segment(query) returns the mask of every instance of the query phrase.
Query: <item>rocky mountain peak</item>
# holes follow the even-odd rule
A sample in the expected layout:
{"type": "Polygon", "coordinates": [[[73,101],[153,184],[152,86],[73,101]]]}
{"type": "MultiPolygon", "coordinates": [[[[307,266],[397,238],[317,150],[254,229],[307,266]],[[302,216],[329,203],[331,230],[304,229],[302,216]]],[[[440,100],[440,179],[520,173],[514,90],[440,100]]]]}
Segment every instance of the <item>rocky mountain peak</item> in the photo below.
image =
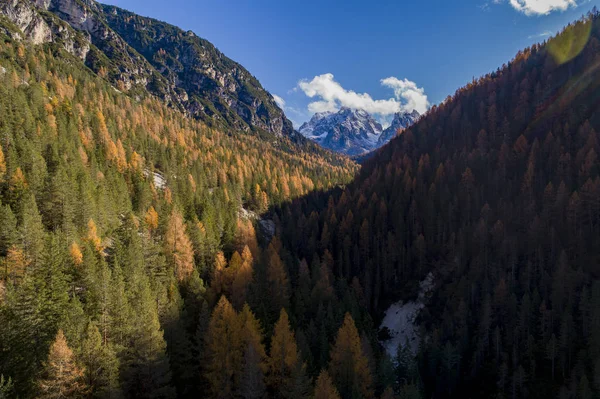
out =
{"type": "Polygon", "coordinates": [[[390,126],[383,131],[379,138],[378,143],[378,148],[384,145],[397,135],[399,131],[401,131],[409,127],[413,124],[419,119],[420,115],[418,111],[414,110],[411,112],[401,112],[394,114],[394,117],[390,126]]]}
{"type": "Polygon", "coordinates": [[[393,138],[398,130],[408,127],[418,119],[419,115],[417,111],[395,114],[391,125],[386,129],[367,112],[365,110],[343,107],[338,111],[317,113],[307,122],[300,127],[299,132],[306,137],[331,150],[353,156],[369,152],[380,147],[393,138]]]}

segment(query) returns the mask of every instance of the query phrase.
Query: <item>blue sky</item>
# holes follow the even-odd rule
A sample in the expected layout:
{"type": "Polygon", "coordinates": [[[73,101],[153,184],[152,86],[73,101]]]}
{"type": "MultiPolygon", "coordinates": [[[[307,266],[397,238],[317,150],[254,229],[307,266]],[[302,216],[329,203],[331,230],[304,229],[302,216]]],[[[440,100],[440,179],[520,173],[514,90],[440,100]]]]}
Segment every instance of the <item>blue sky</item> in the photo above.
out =
{"type": "Polygon", "coordinates": [[[518,50],[547,37],[596,6],[600,6],[600,0],[396,0],[346,1],[308,0],[301,1],[261,0],[102,0],[108,3],[191,30],[210,41],[226,55],[245,66],[272,93],[284,100],[286,115],[297,125],[307,120],[315,111],[332,110],[343,105],[365,108],[382,121],[389,120],[393,111],[425,108],[427,103],[436,104],[472,79],[495,69],[511,59],[518,50]]]}

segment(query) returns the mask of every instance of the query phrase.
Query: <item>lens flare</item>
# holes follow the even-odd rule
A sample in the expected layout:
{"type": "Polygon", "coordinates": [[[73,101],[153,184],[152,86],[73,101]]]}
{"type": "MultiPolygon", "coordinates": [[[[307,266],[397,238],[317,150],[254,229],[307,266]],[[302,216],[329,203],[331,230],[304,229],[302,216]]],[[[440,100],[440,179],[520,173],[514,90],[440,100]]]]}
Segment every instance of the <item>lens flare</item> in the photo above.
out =
{"type": "Polygon", "coordinates": [[[560,65],[569,61],[576,57],[584,48],[590,36],[592,25],[591,21],[579,21],[573,25],[568,26],[562,34],[557,37],[551,39],[548,43],[548,51],[553,57],[556,63],[560,65]]]}

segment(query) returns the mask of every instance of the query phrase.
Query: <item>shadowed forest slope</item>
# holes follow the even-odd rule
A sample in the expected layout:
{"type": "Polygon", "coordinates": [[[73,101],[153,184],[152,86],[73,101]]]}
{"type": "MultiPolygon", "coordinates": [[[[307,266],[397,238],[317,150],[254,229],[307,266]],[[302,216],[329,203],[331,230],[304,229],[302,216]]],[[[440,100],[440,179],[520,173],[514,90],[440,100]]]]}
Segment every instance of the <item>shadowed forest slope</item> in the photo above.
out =
{"type": "Polygon", "coordinates": [[[390,299],[415,295],[418,284],[431,270],[437,285],[429,305],[420,318],[424,343],[418,356],[418,371],[411,377],[420,381],[427,397],[557,397],[586,397],[600,390],[600,182],[598,161],[600,122],[600,16],[594,11],[545,43],[520,51],[510,63],[463,87],[364,163],[358,178],[344,189],[333,193],[310,195],[278,209],[283,245],[300,258],[328,253],[334,274],[349,281],[358,278],[368,308],[378,313],[390,299]]]}

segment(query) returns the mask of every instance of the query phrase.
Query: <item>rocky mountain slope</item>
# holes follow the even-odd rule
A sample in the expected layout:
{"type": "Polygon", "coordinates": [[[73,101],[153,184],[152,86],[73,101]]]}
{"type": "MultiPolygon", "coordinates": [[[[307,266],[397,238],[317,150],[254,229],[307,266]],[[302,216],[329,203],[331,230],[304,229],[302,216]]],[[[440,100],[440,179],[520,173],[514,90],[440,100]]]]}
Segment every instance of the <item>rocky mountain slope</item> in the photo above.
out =
{"type": "Polygon", "coordinates": [[[84,61],[89,68],[112,83],[116,88],[139,98],[150,93],[162,99],[168,104],[188,114],[218,126],[227,126],[246,131],[254,130],[263,131],[280,136],[295,136],[292,124],[276,104],[273,98],[246,69],[224,55],[209,42],[171,25],[149,18],[145,18],[115,7],[102,5],[92,0],[7,0],[0,3],[0,15],[7,19],[22,31],[26,39],[38,44],[53,42],[59,43],[68,51],[84,61]]]}
{"type": "Polygon", "coordinates": [[[420,115],[418,111],[414,110],[410,113],[406,112],[396,113],[392,122],[390,126],[383,131],[378,140],[378,147],[383,146],[396,136],[399,132],[409,127],[415,123],[419,119],[420,115]]]}
{"type": "Polygon", "coordinates": [[[392,124],[384,130],[380,123],[364,110],[356,110],[343,107],[337,112],[330,112],[318,113],[300,127],[299,132],[320,145],[331,150],[352,156],[364,154],[382,146],[391,140],[397,133],[399,129],[407,128],[418,119],[419,115],[417,111],[410,113],[396,113],[392,124]]]}

